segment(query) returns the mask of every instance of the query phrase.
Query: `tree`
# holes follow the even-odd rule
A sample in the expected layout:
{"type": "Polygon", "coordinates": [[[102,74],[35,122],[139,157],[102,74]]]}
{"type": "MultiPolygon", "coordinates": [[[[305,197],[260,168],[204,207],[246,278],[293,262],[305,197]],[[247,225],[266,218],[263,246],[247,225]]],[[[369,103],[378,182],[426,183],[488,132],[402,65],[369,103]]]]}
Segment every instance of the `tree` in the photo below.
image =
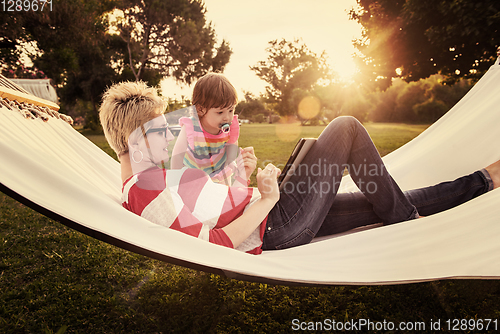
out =
{"type": "Polygon", "coordinates": [[[255,115],[260,114],[264,114],[269,115],[270,113],[266,108],[264,104],[261,100],[254,97],[249,91],[244,94],[245,98],[245,101],[241,101],[236,105],[235,109],[235,113],[239,115],[240,119],[245,118],[250,118],[255,115]]]}
{"type": "Polygon", "coordinates": [[[142,79],[146,70],[150,69],[164,76],[172,76],[176,79],[189,84],[196,78],[201,76],[210,71],[221,72],[228,62],[232,52],[228,44],[224,39],[217,48],[214,29],[206,21],[204,4],[198,0],[178,0],[174,1],[154,0],[123,0],[121,7],[123,17],[114,23],[120,36],[126,44],[127,51],[123,61],[133,74],[136,80],[142,79]]]}
{"type": "Polygon", "coordinates": [[[22,51],[20,47],[28,46],[30,50],[24,50],[38,67],[43,67],[43,71],[58,85],[64,83],[67,79],[67,73],[80,70],[79,57],[81,53],[94,53],[94,56],[102,56],[100,49],[105,42],[106,37],[107,25],[102,15],[114,7],[115,1],[53,0],[52,11],[47,7],[42,11],[18,11],[6,13],[2,12],[2,39],[18,46],[9,53],[14,55],[8,65],[13,67],[18,66],[22,51]]]}
{"type": "Polygon", "coordinates": [[[380,88],[384,89],[390,85],[391,78],[400,76],[408,82],[417,80],[438,73],[448,76],[450,82],[463,78],[478,78],[494,61],[500,35],[498,28],[500,21],[500,3],[495,0],[398,0],[357,0],[358,8],[350,11],[351,19],[358,21],[364,28],[362,38],[354,43],[363,56],[358,61],[358,65],[373,82],[377,81],[380,88]]]}
{"type": "Polygon", "coordinates": [[[7,76],[11,70],[15,73],[19,70],[27,67],[26,62],[23,58],[23,52],[29,56],[34,68],[43,72],[47,77],[51,78],[58,88],[58,92],[63,108],[67,109],[76,104],[78,99],[91,102],[91,112],[87,117],[97,123],[97,106],[100,95],[106,86],[117,76],[111,65],[110,59],[114,53],[112,42],[107,33],[108,25],[104,15],[115,6],[116,1],[78,0],[54,0],[51,9],[23,11],[0,14],[6,19],[2,25],[3,41],[9,41],[17,46],[6,50],[2,54],[2,61],[6,60],[7,76]]]}
{"type": "Polygon", "coordinates": [[[258,65],[249,67],[262,79],[269,84],[266,87],[266,93],[268,101],[272,103],[276,103],[276,111],[281,115],[292,115],[296,113],[296,102],[294,98],[297,93],[297,89],[304,91],[308,91],[321,79],[327,80],[331,77],[329,69],[326,63],[326,56],[324,52],[319,56],[312,52],[299,40],[294,40],[292,43],[283,39],[280,41],[274,40],[269,42],[270,46],[266,50],[269,54],[267,60],[258,62],[258,65]]]}
{"type": "Polygon", "coordinates": [[[206,23],[204,16],[205,10],[201,2],[196,0],[157,1],[107,0],[52,0],[52,9],[6,12],[0,12],[0,68],[6,76],[41,75],[51,78],[58,89],[62,111],[90,108],[86,116],[87,121],[97,122],[97,106],[105,87],[118,80],[145,80],[150,86],[158,85],[164,75],[170,75],[187,83],[208,71],[221,71],[228,62],[231,52],[225,41],[215,48],[215,34],[211,26],[206,23]],[[121,35],[111,33],[109,20],[114,18],[115,8],[120,8],[129,14],[119,24],[121,35]],[[25,61],[26,54],[32,61],[25,61]]]}

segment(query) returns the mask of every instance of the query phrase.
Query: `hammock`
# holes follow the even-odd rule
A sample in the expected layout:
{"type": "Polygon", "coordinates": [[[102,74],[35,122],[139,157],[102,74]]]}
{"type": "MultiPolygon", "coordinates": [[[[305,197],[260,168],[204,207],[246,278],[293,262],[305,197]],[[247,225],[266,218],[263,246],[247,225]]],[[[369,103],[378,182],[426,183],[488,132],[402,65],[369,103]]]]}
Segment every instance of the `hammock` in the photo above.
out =
{"type": "MultiPolygon", "coordinates": [[[[383,284],[409,283],[451,278],[500,278],[500,191],[493,191],[448,211],[413,221],[336,236],[291,249],[265,252],[256,256],[212,244],[167,228],[155,225],[121,207],[121,185],[119,164],[56,115],[43,119],[26,119],[14,108],[0,102],[0,190],[44,214],[88,235],[125,249],[167,262],[243,280],[290,285],[383,284]]],[[[497,91],[500,83],[500,65],[495,64],[462,100],[444,116],[415,139],[384,158],[397,182],[405,189],[425,186],[456,178],[484,167],[500,158],[500,95],[497,91]]],[[[352,191],[352,184],[346,181],[342,191],[352,191]]]]}

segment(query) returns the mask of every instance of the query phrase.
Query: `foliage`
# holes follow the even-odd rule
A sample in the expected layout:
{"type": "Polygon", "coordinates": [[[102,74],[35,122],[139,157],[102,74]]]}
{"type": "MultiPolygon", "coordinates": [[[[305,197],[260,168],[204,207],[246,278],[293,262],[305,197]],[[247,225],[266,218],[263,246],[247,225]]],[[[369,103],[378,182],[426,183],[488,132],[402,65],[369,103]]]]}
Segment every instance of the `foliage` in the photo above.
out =
{"type": "Polygon", "coordinates": [[[253,122],[258,123],[262,123],[266,122],[267,117],[263,114],[255,114],[257,115],[253,115],[250,120],[253,122]]]}
{"type": "Polygon", "coordinates": [[[359,22],[363,27],[363,37],[354,43],[362,55],[358,60],[358,64],[363,74],[381,89],[387,88],[391,83],[391,78],[400,76],[407,81],[415,81],[437,73],[448,76],[451,83],[460,78],[479,78],[495,59],[500,32],[497,28],[500,22],[500,2],[493,0],[408,0],[404,1],[382,0],[357,0],[358,8],[352,9],[350,13],[351,18],[359,22]]]}
{"type": "Polygon", "coordinates": [[[407,83],[400,79],[395,79],[393,85],[385,91],[373,93],[370,97],[371,111],[368,117],[371,121],[385,122],[433,123],[443,115],[457,103],[468,91],[472,87],[472,83],[468,80],[462,80],[452,85],[443,84],[444,77],[439,75],[434,75],[426,79],[422,79],[415,82],[407,83]]]}
{"type": "Polygon", "coordinates": [[[321,101],[322,111],[321,115],[331,120],[340,115],[352,115],[362,122],[368,121],[383,122],[424,123],[433,123],[442,116],[458,102],[468,91],[473,85],[472,80],[463,79],[453,84],[447,84],[445,76],[433,74],[430,78],[408,83],[401,79],[393,79],[390,87],[383,91],[371,91],[355,83],[345,86],[334,84],[314,89],[315,96],[321,101]]]}
{"type": "Polygon", "coordinates": [[[206,23],[204,4],[197,0],[164,1],[152,0],[143,1],[125,0],[52,0],[52,10],[0,12],[0,57],[2,73],[8,77],[47,77],[52,79],[60,99],[62,112],[70,113],[75,117],[83,116],[86,120],[86,126],[94,130],[98,128],[98,105],[105,88],[117,81],[140,79],[156,87],[164,76],[172,76],[187,83],[209,71],[222,71],[229,60],[231,50],[225,41],[216,47],[215,32],[211,25],[206,23]],[[122,21],[113,20],[112,10],[116,8],[122,9],[125,15],[122,21]],[[120,29],[120,35],[112,33],[111,21],[120,29]]]}
{"type": "Polygon", "coordinates": [[[247,92],[243,95],[245,96],[245,100],[238,103],[235,108],[235,113],[238,114],[240,119],[250,119],[256,115],[261,114],[270,115],[272,112],[267,109],[264,103],[261,98],[255,98],[251,93],[247,92]]]}
{"type": "Polygon", "coordinates": [[[371,108],[371,103],[367,95],[362,95],[357,92],[352,86],[350,90],[345,90],[348,98],[345,99],[343,104],[341,108],[340,114],[344,115],[348,115],[352,116],[356,118],[361,122],[365,122],[368,118],[371,108]]]}
{"type": "Polygon", "coordinates": [[[269,47],[265,50],[269,53],[266,61],[259,61],[257,65],[249,67],[257,73],[255,74],[267,83],[266,90],[266,96],[269,103],[276,103],[276,112],[283,116],[288,115],[295,115],[297,112],[297,95],[302,95],[310,91],[317,82],[322,79],[327,81],[331,77],[326,61],[326,57],[325,52],[318,56],[307,48],[299,39],[292,42],[282,39],[281,41],[275,40],[269,42],[269,47]]]}
{"type": "Polygon", "coordinates": [[[14,62],[16,66],[10,67],[4,64],[3,68],[1,68],[2,74],[7,77],[11,78],[30,79],[48,79],[45,73],[34,66],[25,66],[18,60],[14,62]]]}
{"type": "MultiPolygon", "coordinates": [[[[89,70],[87,63],[80,58],[88,57],[87,62],[93,56],[102,56],[102,44],[105,40],[105,35],[107,28],[107,24],[102,18],[102,14],[113,7],[114,1],[53,0],[52,10],[36,11],[2,12],[2,27],[3,39],[11,41],[18,46],[29,46],[28,54],[35,58],[35,65],[42,70],[58,85],[63,84],[67,79],[68,74],[84,70],[89,70]],[[84,56],[80,57],[83,52],[84,56]]],[[[9,67],[15,67],[18,62],[21,49],[10,49],[17,56],[14,63],[10,62],[9,67]]]]}
{"type": "Polygon", "coordinates": [[[232,52],[227,42],[223,40],[219,47],[215,46],[216,39],[214,30],[211,25],[206,23],[204,3],[197,0],[182,0],[172,1],[150,0],[122,0],[120,7],[123,17],[115,21],[114,25],[127,46],[121,64],[127,64],[129,70],[133,73],[136,81],[143,78],[145,70],[150,69],[164,76],[172,76],[176,79],[190,84],[194,79],[203,75],[209,71],[218,72],[222,71],[228,62],[232,52]]]}
{"type": "MultiPolygon", "coordinates": [[[[11,41],[17,48],[2,50],[2,60],[11,71],[18,72],[19,68],[26,67],[23,54],[31,58],[35,68],[43,72],[47,77],[51,78],[58,89],[58,95],[63,106],[69,108],[76,103],[79,99],[92,102],[90,112],[87,116],[90,123],[97,123],[97,105],[100,95],[106,86],[110,84],[117,75],[111,65],[110,60],[113,54],[112,41],[107,34],[108,25],[103,15],[115,6],[116,1],[110,0],[103,1],[93,0],[89,1],[77,0],[53,0],[52,11],[47,8],[43,11],[1,12],[3,40],[11,41]]],[[[6,76],[16,76],[8,71],[6,76]]]]}

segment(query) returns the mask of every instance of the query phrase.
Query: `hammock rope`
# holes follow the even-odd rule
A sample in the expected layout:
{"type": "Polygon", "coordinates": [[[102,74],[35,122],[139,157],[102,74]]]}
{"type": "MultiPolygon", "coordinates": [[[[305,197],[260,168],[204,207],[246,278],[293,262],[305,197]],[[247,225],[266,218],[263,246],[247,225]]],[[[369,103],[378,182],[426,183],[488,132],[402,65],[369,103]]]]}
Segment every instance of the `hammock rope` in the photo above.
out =
{"type": "Polygon", "coordinates": [[[48,121],[50,117],[61,119],[70,124],[73,124],[73,121],[71,117],[60,113],[47,107],[25,102],[20,102],[16,100],[11,100],[7,97],[0,97],[0,104],[11,110],[19,112],[25,118],[32,119],[41,118],[44,122],[48,121]]]}

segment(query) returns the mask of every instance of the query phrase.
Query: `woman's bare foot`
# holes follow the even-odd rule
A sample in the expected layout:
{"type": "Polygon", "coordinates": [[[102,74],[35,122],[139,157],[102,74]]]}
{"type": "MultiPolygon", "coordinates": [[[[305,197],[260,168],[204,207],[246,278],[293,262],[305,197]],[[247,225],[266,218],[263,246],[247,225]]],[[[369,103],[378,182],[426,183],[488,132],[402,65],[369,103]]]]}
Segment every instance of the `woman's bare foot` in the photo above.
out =
{"type": "Polygon", "coordinates": [[[493,182],[494,189],[495,189],[500,186],[500,160],[492,164],[485,168],[488,172],[493,182]]]}

